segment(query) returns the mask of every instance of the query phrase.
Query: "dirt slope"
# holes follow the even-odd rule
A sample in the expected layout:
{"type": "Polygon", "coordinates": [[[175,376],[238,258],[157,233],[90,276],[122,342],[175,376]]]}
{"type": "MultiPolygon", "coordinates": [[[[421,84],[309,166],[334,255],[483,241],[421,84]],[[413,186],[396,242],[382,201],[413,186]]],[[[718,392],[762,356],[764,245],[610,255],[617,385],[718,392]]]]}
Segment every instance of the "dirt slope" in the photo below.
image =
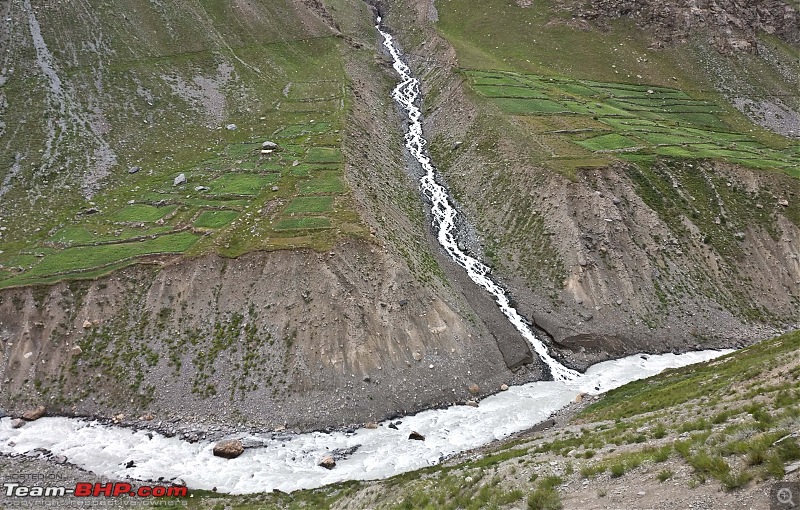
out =
{"type": "Polygon", "coordinates": [[[329,253],[294,252],[256,253],[232,260],[211,256],[188,261],[170,261],[162,267],[136,266],[95,282],[64,283],[51,287],[5,291],[0,307],[2,348],[2,407],[17,412],[39,401],[47,404],[51,412],[106,416],[122,412],[131,418],[152,411],[159,420],[181,416],[185,422],[247,423],[274,428],[286,425],[306,429],[369,421],[443,402],[468,398],[468,386],[478,381],[486,392],[513,378],[488,332],[463,320],[460,309],[419,284],[406,269],[377,247],[350,242],[329,253]]]}

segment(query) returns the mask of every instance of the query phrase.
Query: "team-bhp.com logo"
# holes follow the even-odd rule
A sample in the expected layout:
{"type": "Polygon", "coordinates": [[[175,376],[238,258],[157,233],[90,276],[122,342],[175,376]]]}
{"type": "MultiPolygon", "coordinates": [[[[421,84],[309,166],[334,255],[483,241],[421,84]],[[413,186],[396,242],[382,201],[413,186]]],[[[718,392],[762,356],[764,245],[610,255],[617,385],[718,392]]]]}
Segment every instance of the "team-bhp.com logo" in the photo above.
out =
{"type": "Polygon", "coordinates": [[[167,497],[187,497],[188,491],[187,487],[158,485],[152,486],[147,485],[135,487],[131,484],[123,482],[95,483],[78,482],[74,487],[58,486],[29,486],[18,483],[7,482],[3,484],[6,497],[63,497],[67,496],[80,497],[121,497],[125,496],[136,497],[154,498],[167,497]]]}

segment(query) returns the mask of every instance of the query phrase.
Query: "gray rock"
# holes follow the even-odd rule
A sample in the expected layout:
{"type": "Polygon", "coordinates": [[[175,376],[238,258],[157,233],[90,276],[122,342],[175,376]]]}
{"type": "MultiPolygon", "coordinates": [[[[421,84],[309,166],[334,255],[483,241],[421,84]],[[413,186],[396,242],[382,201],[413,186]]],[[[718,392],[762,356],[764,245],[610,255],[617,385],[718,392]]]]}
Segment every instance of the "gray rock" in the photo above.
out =
{"type": "Polygon", "coordinates": [[[173,186],[177,186],[186,183],[187,179],[184,173],[181,173],[174,179],[173,186]]]}
{"type": "Polygon", "coordinates": [[[233,459],[239,456],[244,452],[244,448],[240,440],[237,439],[233,440],[229,440],[218,442],[213,449],[213,455],[216,456],[228,459],[233,459]]]}
{"type": "Polygon", "coordinates": [[[264,141],[262,144],[262,149],[277,149],[279,146],[275,143],[271,141],[264,141]]]}
{"type": "Polygon", "coordinates": [[[128,173],[130,174],[134,174],[140,171],[141,169],[142,168],[138,166],[134,166],[130,168],[129,167],[128,173]]]}
{"type": "Polygon", "coordinates": [[[26,421],[21,419],[15,419],[11,421],[11,424],[12,428],[16,429],[20,428],[25,425],[26,421]]]}
{"type": "Polygon", "coordinates": [[[236,124],[230,123],[225,126],[226,129],[230,131],[236,130],[238,126],[236,124]]]}
{"type": "Polygon", "coordinates": [[[336,462],[332,456],[328,455],[324,457],[323,457],[319,463],[318,465],[325,468],[329,470],[333,469],[336,465],[336,462]]]}
{"type": "Polygon", "coordinates": [[[204,191],[208,191],[209,189],[208,187],[200,185],[195,187],[194,190],[199,192],[204,191]]]}
{"type": "Polygon", "coordinates": [[[426,437],[416,431],[412,431],[409,435],[409,440],[413,440],[424,441],[426,437]]]}

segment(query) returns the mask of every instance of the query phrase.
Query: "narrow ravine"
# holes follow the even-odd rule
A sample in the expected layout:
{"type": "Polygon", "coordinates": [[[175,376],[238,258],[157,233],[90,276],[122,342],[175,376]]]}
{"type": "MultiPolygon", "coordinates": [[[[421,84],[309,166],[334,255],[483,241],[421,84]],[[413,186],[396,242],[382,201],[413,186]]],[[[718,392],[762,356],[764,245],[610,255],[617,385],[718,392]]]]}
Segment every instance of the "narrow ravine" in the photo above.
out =
{"type": "Polygon", "coordinates": [[[405,112],[408,120],[408,126],[405,138],[405,147],[422,168],[424,174],[420,180],[422,192],[430,200],[434,226],[439,243],[452,259],[467,272],[472,281],[490,293],[503,313],[524,338],[528,341],[542,361],[548,366],[554,380],[563,381],[575,379],[580,374],[562,365],[550,355],[546,346],[534,333],[524,318],[511,304],[507,292],[490,277],[490,268],[480,261],[464,252],[458,245],[456,238],[456,220],[458,213],[446,188],[438,182],[435,168],[427,150],[427,141],[424,137],[422,126],[422,114],[419,106],[420,96],[420,83],[403,60],[402,55],[392,36],[381,28],[381,17],[377,17],[376,28],[383,38],[383,45],[392,57],[394,68],[400,76],[400,81],[392,93],[392,97],[405,112]]]}

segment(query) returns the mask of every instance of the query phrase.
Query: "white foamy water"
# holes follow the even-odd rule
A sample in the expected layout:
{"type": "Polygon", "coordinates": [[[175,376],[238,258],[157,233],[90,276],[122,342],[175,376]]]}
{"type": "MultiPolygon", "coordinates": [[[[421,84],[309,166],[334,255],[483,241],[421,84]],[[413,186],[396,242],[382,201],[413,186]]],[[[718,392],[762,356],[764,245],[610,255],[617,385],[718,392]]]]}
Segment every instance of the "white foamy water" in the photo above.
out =
{"type": "Polygon", "coordinates": [[[435,169],[426,150],[427,142],[423,135],[421,119],[421,111],[417,105],[420,94],[420,84],[406,64],[402,61],[402,56],[391,35],[381,30],[379,19],[376,28],[384,39],[383,44],[393,58],[393,66],[401,78],[391,95],[406,113],[408,118],[408,128],[405,138],[405,146],[424,171],[424,176],[420,179],[421,189],[431,202],[431,210],[438,241],[453,260],[464,269],[473,281],[492,295],[502,312],[519,332],[531,345],[539,357],[549,368],[554,380],[569,380],[578,377],[579,373],[562,365],[551,357],[544,343],[537,338],[525,320],[511,304],[505,290],[490,277],[490,268],[480,261],[461,250],[455,238],[455,223],[457,212],[446,189],[436,181],[435,169]]]}
{"type": "Polygon", "coordinates": [[[34,448],[44,448],[56,455],[63,455],[72,463],[101,475],[136,480],[155,480],[161,477],[168,481],[180,478],[192,489],[210,489],[237,494],[270,491],[276,488],[287,492],[348,480],[379,479],[438,463],[443,457],[474,448],[533,426],[570,402],[581,392],[596,394],[657,373],[666,368],[683,366],[712,359],[730,351],[701,351],[678,355],[636,355],[595,365],[582,375],[571,381],[541,381],[515,387],[480,401],[480,407],[456,406],[441,410],[431,410],[403,418],[397,430],[388,428],[389,422],[381,423],[377,429],[359,429],[350,435],[344,432],[283,435],[234,436],[264,445],[247,449],[239,458],[227,460],[212,456],[213,442],[190,443],[174,437],[168,438],[158,434],[63,417],[44,418],[25,424],[21,429],[13,429],[9,418],[0,419],[0,453],[35,455],[34,448]],[[334,469],[328,470],[316,464],[334,449],[359,447],[352,455],[339,461],[334,469]],[[425,435],[425,441],[408,440],[411,430],[425,435]],[[125,464],[132,460],[136,466],[126,470],[125,464]]]}

